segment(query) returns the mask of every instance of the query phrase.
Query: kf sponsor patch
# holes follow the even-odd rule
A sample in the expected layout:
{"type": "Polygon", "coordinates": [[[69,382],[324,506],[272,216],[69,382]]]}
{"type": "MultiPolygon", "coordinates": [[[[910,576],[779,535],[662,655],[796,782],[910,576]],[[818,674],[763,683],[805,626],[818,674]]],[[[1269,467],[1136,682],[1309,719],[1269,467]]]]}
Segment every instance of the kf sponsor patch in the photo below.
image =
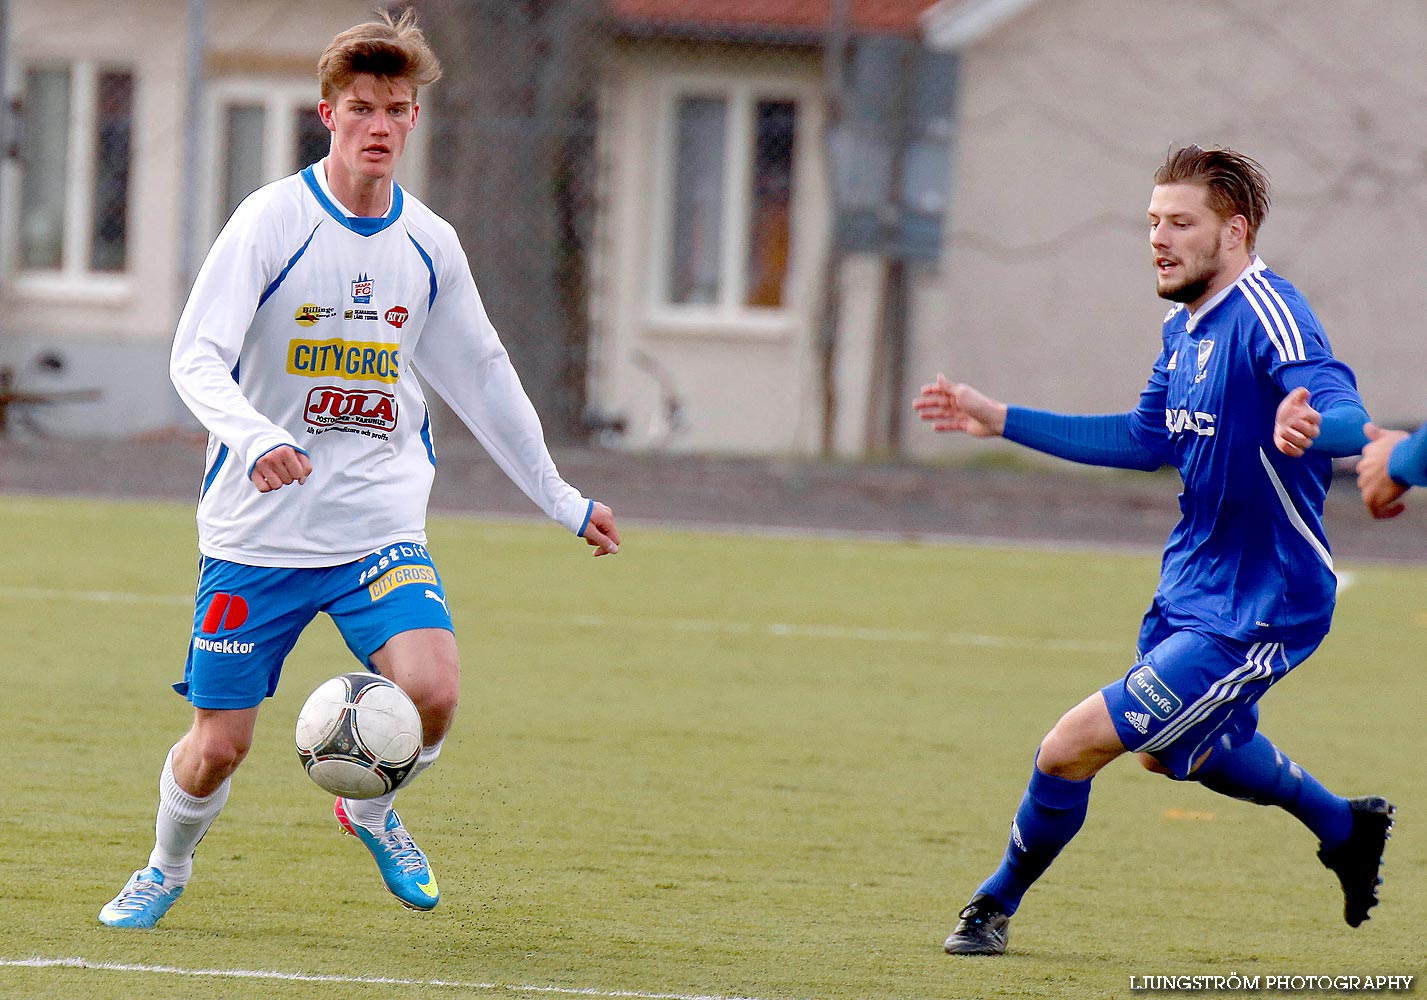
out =
{"type": "Polygon", "coordinates": [[[1182,700],[1159,678],[1150,665],[1145,664],[1130,674],[1127,684],[1129,690],[1149,711],[1153,716],[1161,721],[1166,721],[1175,715],[1183,706],[1182,700]]]}

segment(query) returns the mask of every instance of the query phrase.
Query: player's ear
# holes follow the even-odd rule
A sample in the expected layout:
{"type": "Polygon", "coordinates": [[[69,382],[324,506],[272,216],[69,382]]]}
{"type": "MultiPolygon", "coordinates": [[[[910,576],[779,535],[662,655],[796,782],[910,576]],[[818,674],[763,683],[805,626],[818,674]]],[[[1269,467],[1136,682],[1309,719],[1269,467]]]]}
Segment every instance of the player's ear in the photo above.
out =
{"type": "Polygon", "coordinates": [[[1242,215],[1234,215],[1227,221],[1226,225],[1232,246],[1239,246],[1246,243],[1248,231],[1248,220],[1242,215]]]}
{"type": "Polygon", "coordinates": [[[335,126],[333,118],[333,107],[324,99],[319,100],[317,108],[320,118],[324,126],[330,131],[335,131],[335,126]]]}

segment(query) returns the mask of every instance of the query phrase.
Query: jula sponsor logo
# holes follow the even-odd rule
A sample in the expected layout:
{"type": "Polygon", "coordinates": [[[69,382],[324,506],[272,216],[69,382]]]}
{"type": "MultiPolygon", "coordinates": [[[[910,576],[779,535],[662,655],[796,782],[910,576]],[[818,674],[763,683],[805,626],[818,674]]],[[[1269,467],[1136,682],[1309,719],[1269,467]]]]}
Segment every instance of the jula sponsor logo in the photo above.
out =
{"type": "Polygon", "coordinates": [[[393,394],[378,390],[346,388],[334,386],[317,386],[309,392],[304,412],[304,419],[310,425],[323,428],[337,426],[358,427],[384,431],[394,430],[397,423],[397,402],[393,394]]]}

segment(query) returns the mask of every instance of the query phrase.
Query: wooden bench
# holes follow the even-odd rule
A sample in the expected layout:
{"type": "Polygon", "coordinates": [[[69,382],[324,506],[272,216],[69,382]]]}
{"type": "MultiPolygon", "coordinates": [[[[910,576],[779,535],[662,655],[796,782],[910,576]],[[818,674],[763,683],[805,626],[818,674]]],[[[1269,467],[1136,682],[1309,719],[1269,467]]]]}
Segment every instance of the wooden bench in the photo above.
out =
{"type": "Polygon", "coordinates": [[[45,405],[66,402],[92,401],[101,398],[102,393],[96,389],[37,392],[23,391],[16,388],[16,373],[13,366],[0,365],[0,437],[8,431],[11,406],[45,405]]]}

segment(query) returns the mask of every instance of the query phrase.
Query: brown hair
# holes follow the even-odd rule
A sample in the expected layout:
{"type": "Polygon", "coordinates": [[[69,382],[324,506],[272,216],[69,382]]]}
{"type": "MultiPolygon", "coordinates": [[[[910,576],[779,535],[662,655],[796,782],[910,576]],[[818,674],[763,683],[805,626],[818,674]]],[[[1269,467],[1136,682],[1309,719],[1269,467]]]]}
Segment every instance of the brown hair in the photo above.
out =
{"type": "Polygon", "coordinates": [[[329,44],[318,62],[318,77],[323,99],[331,102],[350,85],[357,74],[368,74],[390,80],[404,80],[413,86],[413,97],[417,88],[435,82],[443,75],[439,62],[417,25],[413,11],[407,8],[395,22],[387,11],[377,11],[379,20],[359,24],[337,35],[329,44]]]}
{"type": "Polygon", "coordinates": [[[1270,205],[1269,182],[1264,168],[1252,158],[1223,147],[1207,149],[1192,144],[1170,152],[1154,175],[1155,185],[1191,183],[1206,187],[1208,207],[1225,221],[1236,215],[1242,215],[1247,221],[1246,249],[1253,251],[1257,232],[1267,213],[1270,205]]]}

